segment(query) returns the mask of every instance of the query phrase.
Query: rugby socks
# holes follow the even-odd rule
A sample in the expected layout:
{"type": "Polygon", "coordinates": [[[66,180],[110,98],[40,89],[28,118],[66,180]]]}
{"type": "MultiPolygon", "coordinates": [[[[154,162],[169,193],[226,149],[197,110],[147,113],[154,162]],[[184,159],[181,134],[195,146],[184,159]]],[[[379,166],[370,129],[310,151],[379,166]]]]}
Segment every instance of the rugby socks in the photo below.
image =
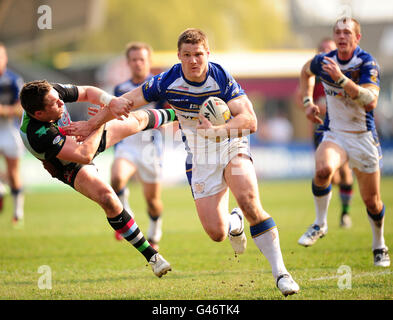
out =
{"type": "Polygon", "coordinates": [[[159,216],[155,217],[151,216],[151,215],[148,211],[149,220],[148,239],[148,241],[154,244],[158,244],[161,239],[162,235],[162,215],[160,214],[159,216]]]}
{"type": "Polygon", "coordinates": [[[351,183],[350,185],[340,184],[339,187],[339,193],[342,206],[342,214],[349,214],[350,204],[352,199],[353,193],[353,186],[351,183]]]}
{"type": "Polygon", "coordinates": [[[107,218],[109,223],[115,231],[121,233],[122,237],[132,244],[137,250],[143,254],[148,262],[152,256],[158,252],[153,249],[140,230],[137,224],[133,218],[124,210],[117,216],[113,218],[107,218]]]}
{"type": "Polygon", "coordinates": [[[314,181],[312,181],[312,192],[314,196],[314,200],[316,213],[316,218],[314,222],[314,224],[318,225],[319,227],[323,227],[327,226],[327,220],[328,208],[332,195],[331,188],[332,190],[332,185],[330,184],[327,188],[323,188],[319,187],[314,184],[314,181]]]}
{"type": "Polygon", "coordinates": [[[125,187],[118,192],[116,192],[116,194],[121,202],[123,206],[124,209],[130,214],[133,219],[135,215],[134,214],[130,207],[128,200],[129,195],[129,191],[128,187],[125,187]]]}
{"type": "Polygon", "coordinates": [[[172,109],[147,109],[143,111],[147,112],[149,118],[148,123],[146,127],[143,131],[145,130],[154,129],[159,127],[169,122],[177,120],[177,118],[174,110],[172,109]]]}
{"type": "Polygon", "coordinates": [[[254,242],[258,248],[267,259],[272,267],[272,272],[275,279],[280,275],[288,273],[284,264],[280,247],[278,230],[273,218],[269,218],[254,226],[250,226],[250,232],[254,242]]]}
{"type": "Polygon", "coordinates": [[[368,218],[372,231],[373,238],[372,247],[373,250],[378,249],[384,248],[386,247],[384,237],[384,224],[385,206],[383,205],[381,212],[377,214],[374,214],[370,213],[367,209],[368,218]]]}
{"type": "Polygon", "coordinates": [[[22,220],[24,217],[24,196],[23,189],[11,189],[11,193],[13,200],[14,208],[14,212],[13,216],[15,220],[22,220]]]}

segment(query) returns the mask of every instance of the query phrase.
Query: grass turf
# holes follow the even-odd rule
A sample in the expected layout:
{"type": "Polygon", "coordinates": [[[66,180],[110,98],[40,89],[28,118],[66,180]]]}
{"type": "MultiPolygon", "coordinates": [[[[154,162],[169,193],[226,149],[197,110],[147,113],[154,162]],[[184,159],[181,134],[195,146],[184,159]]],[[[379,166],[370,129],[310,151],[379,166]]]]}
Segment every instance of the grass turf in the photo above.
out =
{"type": "MultiPolygon", "coordinates": [[[[4,210],[0,217],[0,300],[63,300],[67,299],[171,300],[279,300],[284,298],[275,286],[269,263],[256,247],[251,239],[247,223],[248,248],[245,254],[235,257],[228,240],[218,243],[211,241],[205,233],[198,219],[188,186],[163,188],[164,213],[163,236],[159,250],[171,264],[174,270],[159,280],[155,277],[143,256],[127,242],[117,242],[103,212],[98,205],[71,190],[27,192],[25,202],[25,227],[19,231],[11,227],[12,205],[10,196],[6,197],[4,210]],[[44,274],[39,272],[39,268],[44,265],[50,267],[52,289],[40,289],[38,284],[44,274]]],[[[312,247],[305,248],[298,245],[297,240],[314,219],[314,209],[310,181],[291,181],[262,182],[260,188],[263,208],[272,215],[279,228],[280,241],[286,267],[301,287],[300,293],[285,299],[289,300],[393,300],[393,268],[374,268],[371,247],[371,231],[364,206],[361,200],[356,183],[351,209],[353,227],[347,230],[339,228],[340,207],[337,187],[335,187],[329,211],[329,233],[312,247]],[[339,273],[345,265],[350,274],[339,273]],[[345,289],[340,289],[339,283],[346,285],[345,289]]],[[[393,207],[393,177],[384,177],[381,182],[382,198],[386,206],[385,239],[388,246],[393,247],[393,220],[390,214],[393,207]]],[[[132,183],[130,200],[140,229],[146,234],[148,223],[145,205],[140,187],[132,183]]],[[[230,197],[231,207],[235,206],[234,199],[230,197]]]]}

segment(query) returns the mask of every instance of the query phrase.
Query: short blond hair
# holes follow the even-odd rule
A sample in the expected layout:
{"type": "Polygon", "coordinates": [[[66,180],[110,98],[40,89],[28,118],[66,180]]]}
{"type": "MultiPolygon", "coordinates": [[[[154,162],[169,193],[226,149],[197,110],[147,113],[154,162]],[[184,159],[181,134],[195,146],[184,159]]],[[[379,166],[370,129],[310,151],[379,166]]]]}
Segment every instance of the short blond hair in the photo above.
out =
{"type": "Polygon", "coordinates": [[[177,45],[178,51],[180,51],[181,45],[185,43],[194,44],[202,44],[207,51],[209,49],[208,40],[206,35],[202,30],[194,28],[188,28],[180,34],[177,45]]]}
{"type": "Polygon", "coordinates": [[[353,28],[356,35],[360,35],[361,33],[361,27],[359,21],[354,18],[347,17],[343,17],[343,18],[338,19],[334,25],[333,30],[334,32],[336,28],[336,27],[339,22],[341,22],[345,24],[349,21],[352,21],[354,24],[354,28],[353,28]]]}

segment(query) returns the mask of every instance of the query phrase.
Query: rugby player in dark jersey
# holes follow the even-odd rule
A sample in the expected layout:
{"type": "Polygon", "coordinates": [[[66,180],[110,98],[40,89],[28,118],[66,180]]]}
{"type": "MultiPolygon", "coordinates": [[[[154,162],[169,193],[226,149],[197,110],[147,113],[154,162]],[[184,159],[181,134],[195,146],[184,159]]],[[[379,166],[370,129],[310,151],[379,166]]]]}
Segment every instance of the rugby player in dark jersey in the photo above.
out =
{"type": "Polygon", "coordinates": [[[146,129],[155,128],[166,122],[175,120],[173,110],[140,110],[128,114],[130,103],[127,99],[114,97],[95,87],[54,84],[50,84],[45,80],[26,83],[20,93],[21,104],[24,109],[24,113],[20,131],[25,146],[36,158],[42,161],[45,168],[51,175],[97,203],[103,208],[107,217],[109,224],[137,249],[142,253],[151,266],[156,276],[160,277],[172,269],[170,264],[148,243],[135,221],[124,208],[110,185],[100,177],[92,161],[95,156],[127,136],[146,129]],[[125,116],[122,120],[115,119],[95,130],[79,144],[73,137],[67,136],[63,127],[69,125],[71,121],[64,103],[86,101],[110,109],[116,117],[125,116]]]}

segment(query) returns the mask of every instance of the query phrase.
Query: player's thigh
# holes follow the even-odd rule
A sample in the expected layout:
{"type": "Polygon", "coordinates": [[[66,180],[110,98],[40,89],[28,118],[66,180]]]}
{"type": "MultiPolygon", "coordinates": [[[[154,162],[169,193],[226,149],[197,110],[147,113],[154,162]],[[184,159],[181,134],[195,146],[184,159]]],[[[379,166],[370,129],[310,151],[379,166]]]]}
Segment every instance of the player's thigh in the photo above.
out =
{"type": "Polygon", "coordinates": [[[103,180],[99,175],[97,170],[95,166],[91,165],[84,165],[79,171],[76,177],[74,182],[74,186],[75,190],[97,203],[104,209],[108,216],[113,216],[120,213],[122,209],[122,206],[120,201],[113,190],[110,185],[103,180]]]}
{"type": "Polygon", "coordinates": [[[229,162],[224,171],[224,177],[226,182],[243,212],[246,218],[250,223],[252,225],[256,224],[270,217],[263,209],[260,200],[259,193],[258,182],[254,166],[251,160],[248,156],[240,154],[235,157],[229,162]]]}
{"type": "Polygon", "coordinates": [[[315,153],[315,166],[317,173],[319,170],[330,169],[334,173],[337,169],[343,165],[348,159],[347,155],[345,151],[342,147],[335,143],[331,141],[323,141],[318,147],[315,153]]]}
{"type": "Polygon", "coordinates": [[[207,233],[213,240],[218,241],[222,241],[226,237],[229,226],[228,217],[228,209],[229,191],[227,188],[215,194],[210,196],[196,199],[195,203],[198,215],[202,225],[207,233]]]}

